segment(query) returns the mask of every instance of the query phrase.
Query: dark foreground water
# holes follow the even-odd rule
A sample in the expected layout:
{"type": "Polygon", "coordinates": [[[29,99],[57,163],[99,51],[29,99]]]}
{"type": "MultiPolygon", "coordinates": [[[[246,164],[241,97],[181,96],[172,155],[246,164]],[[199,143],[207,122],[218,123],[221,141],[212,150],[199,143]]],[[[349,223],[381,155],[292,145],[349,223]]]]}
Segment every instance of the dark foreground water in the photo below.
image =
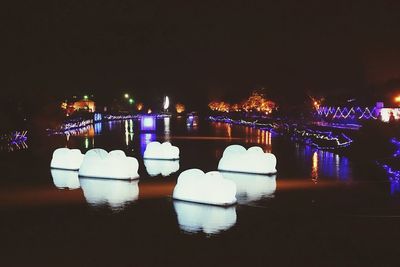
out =
{"type": "Polygon", "coordinates": [[[0,266],[271,266],[281,265],[290,266],[397,266],[400,260],[400,204],[397,184],[391,184],[384,173],[372,163],[349,159],[329,152],[317,151],[309,147],[295,144],[284,138],[271,136],[269,132],[238,126],[200,121],[198,127],[187,127],[185,118],[158,120],[156,132],[140,133],[137,121],[112,122],[100,124],[69,136],[30,138],[27,149],[10,153],[1,152],[0,225],[1,251],[0,266]],[[258,145],[275,154],[278,160],[277,177],[233,176],[238,188],[238,205],[225,208],[173,201],[170,197],[178,175],[184,169],[199,168],[205,171],[215,170],[225,147],[237,143],[246,146],[258,145]],[[49,166],[53,149],[65,146],[79,148],[84,152],[93,147],[124,150],[127,155],[135,156],[140,162],[140,179],[132,182],[108,180],[80,179],[73,173],[50,170],[49,166]],[[161,165],[157,162],[146,162],[146,167],[141,156],[146,144],[153,140],[169,140],[182,151],[179,163],[161,165]]]}

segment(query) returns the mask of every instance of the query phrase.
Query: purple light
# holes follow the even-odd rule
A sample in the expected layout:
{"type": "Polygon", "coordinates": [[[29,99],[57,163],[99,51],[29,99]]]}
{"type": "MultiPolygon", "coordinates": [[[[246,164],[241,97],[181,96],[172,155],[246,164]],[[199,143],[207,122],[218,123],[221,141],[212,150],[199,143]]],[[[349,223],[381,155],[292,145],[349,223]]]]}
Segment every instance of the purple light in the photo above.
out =
{"type": "Polygon", "coordinates": [[[156,118],[153,116],[142,116],[141,119],[141,130],[144,131],[155,131],[156,129],[156,118]]]}

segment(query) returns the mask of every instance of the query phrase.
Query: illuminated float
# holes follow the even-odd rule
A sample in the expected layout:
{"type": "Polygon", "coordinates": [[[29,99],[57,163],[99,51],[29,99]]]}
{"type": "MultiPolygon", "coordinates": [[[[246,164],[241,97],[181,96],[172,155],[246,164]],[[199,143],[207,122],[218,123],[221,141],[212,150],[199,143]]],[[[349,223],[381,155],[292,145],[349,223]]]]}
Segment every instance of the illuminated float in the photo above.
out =
{"type": "Polygon", "coordinates": [[[51,173],[53,180],[54,185],[58,188],[61,189],[67,189],[71,190],[80,188],[79,178],[78,175],[78,171],[65,170],[57,169],[51,169],[51,173]]]}
{"type": "Polygon", "coordinates": [[[121,210],[124,206],[137,200],[139,196],[139,191],[138,180],[130,181],[103,179],[81,178],[80,181],[81,187],[83,191],[84,196],[88,204],[95,207],[104,205],[108,205],[111,209],[116,210],[121,210]]]}
{"type": "Polygon", "coordinates": [[[206,173],[198,169],[190,169],[181,173],[177,179],[177,183],[172,194],[174,199],[192,202],[222,206],[228,206],[236,203],[236,185],[231,181],[224,178],[219,172],[213,171],[206,173]]]}
{"type": "Polygon", "coordinates": [[[95,148],[88,151],[85,155],[80,169],[79,170],[79,176],[87,177],[129,180],[138,178],[138,162],[135,158],[131,157],[127,157],[123,151],[119,150],[115,150],[108,153],[108,152],[102,149],[95,148]]]}
{"type": "Polygon", "coordinates": [[[149,175],[152,176],[156,176],[161,174],[163,176],[168,176],[173,173],[178,171],[180,167],[179,162],[178,160],[160,160],[144,159],[144,164],[149,175]]]}
{"type": "Polygon", "coordinates": [[[151,142],[147,144],[146,149],[144,152],[143,158],[146,159],[152,159],[171,160],[175,160],[179,159],[179,154],[180,152],[178,147],[174,146],[172,146],[170,142],[165,142],[161,144],[160,142],[154,141],[156,142],[151,142]]]}
{"type": "Polygon", "coordinates": [[[226,179],[230,180],[236,184],[237,191],[236,196],[237,200],[239,204],[245,204],[251,202],[260,200],[264,198],[272,198],[276,190],[277,185],[276,180],[276,175],[269,176],[265,175],[253,174],[240,173],[228,172],[222,172],[222,174],[226,179]]]}
{"type": "Polygon", "coordinates": [[[203,232],[206,234],[217,234],[222,231],[226,230],[234,226],[237,220],[236,208],[234,206],[226,207],[221,207],[209,205],[205,205],[180,201],[174,201],[173,205],[175,209],[180,229],[185,232],[192,233],[198,233],[203,232]]]}
{"type": "Polygon", "coordinates": [[[219,162],[218,167],[218,171],[235,172],[245,173],[260,174],[264,174],[268,175],[276,173],[276,158],[274,154],[264,152],[261,147],[254,146],[246,150],[243,146],[239,145],[229,145],[225,150],[222,157],[219,162]]]}
{"type": "Polygon", "coordinates": [[[50,165],[51,168],[67,170],[73,170],[78,171],[82,163],[84,156],[79,149],[59,148],[53,152],[53,154],[52,159],[50,165]]]}

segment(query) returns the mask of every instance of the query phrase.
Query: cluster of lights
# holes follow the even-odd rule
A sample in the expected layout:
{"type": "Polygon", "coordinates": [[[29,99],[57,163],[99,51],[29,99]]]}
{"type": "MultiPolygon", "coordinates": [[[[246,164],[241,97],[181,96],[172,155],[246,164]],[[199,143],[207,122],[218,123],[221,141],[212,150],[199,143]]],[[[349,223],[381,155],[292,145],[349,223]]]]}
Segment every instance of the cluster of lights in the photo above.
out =
{"type": "Polygon", "coordinates": [[[16,131],[9,134],[1,136],[0,138],[1,144],[0,146],[1,150],[5,149],[9,151],[19,150],[21,149],[25,149],[28,147],[26,143],[27,139],[27,131],[16,131]]]}
{"type": "Polygon", "coordinates": [[[333,119],[377,119],[377,118],[374,114],[376,110],[376,108],[375,107],[371,109],[367,107],[363,108],[359,107],[353,107],[349,108],[345,107],[319,107],[318,106],[317,111],[320,116],[324,116],[327,117],[332,116],[333,119]]]}
{"type": "Polygon", "coordinates": [[[256,127],[265,130],[271,130],[277,127],[273,124],[260,123],[256,121],[252,122],[251,122],[243,120],[233,120],[233,119],[222,116],[209,116],[209,120],[215,122],[221,122],[231,124],[246,126],[251,127],[256,127]]]}
{"type": "Polygon", "coordinates": [[[135,119],[139,118],[141,116],[137,115],[104,115],[104,119],[108,121],[126,120],[135,119]]]}
{"type": "Polygon", "coordinates": [[[263,94],[257,92],[253,92],[249,98],[240,104],[230,104],[226,102],[220,101],[213,101],[208,104],[209,108],[214,111],[223,112],[237,112],[241,111],[248,112],[261,112],[266,114],[270,114],[277,107],[275,102],[272,101],[265,98],[263,94]]]}
{"type": "Polygon", "coordinates": [[[353,141],[353,140],[346,135],[342,133],[340,137],[340,139],[338,136],[334,136],[332,132],[325,132],[317,131],[309,129],[305,130],[301,130],[295,129],[294,132],[293,137],[297,140],[301,140],[305,141],[305,143],[316,147],[319,149],[323,149],[327,150],[346,147],[350,145],[353,141]],[[319,141],[326,142],[333,142],[333,145],[328,146],[324,145],[317,144],[316,142],[321,142],[319,141]]]}
{"type": "Polygon", "coordinates": [[[93,124],[93,120],[91,119],[87,120],[85,120],[73,122],[68,122],[62,125],[61,128],[61,129],[63,132],[79,128],[85,127],[89,125],[93,124]]]}
{"type": "Polygon", "coordinates": [[[398,139],[394,138],[392,138],[391,141],[391,143],[395,145],[396,146],[396,150],[394,154],[393,153],[393,157],[399,157],[400,155],[400,141],[398,139]]]}

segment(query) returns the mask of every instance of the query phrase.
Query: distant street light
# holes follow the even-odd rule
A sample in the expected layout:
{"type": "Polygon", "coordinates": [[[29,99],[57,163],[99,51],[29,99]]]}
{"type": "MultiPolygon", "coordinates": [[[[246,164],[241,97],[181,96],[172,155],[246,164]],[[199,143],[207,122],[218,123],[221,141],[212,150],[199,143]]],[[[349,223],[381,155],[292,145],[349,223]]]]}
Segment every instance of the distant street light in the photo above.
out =
{"type": "Polygon", "coordinates": [[[125,93],[124,96],[127,100],[129,98],[129,94],[127,93],[125,93]]]}
{"type": "Polygon", "coordinates": [[[130,105],[131,104],[135,103],[134,102],[134,101],[131,97],[129,100],[130,105]]]}
{"type": "Polygon", "coordinates": [[[88,95],[84,95],[84,100],[88,100],[89,96],[88,98],[88,95]]]}

